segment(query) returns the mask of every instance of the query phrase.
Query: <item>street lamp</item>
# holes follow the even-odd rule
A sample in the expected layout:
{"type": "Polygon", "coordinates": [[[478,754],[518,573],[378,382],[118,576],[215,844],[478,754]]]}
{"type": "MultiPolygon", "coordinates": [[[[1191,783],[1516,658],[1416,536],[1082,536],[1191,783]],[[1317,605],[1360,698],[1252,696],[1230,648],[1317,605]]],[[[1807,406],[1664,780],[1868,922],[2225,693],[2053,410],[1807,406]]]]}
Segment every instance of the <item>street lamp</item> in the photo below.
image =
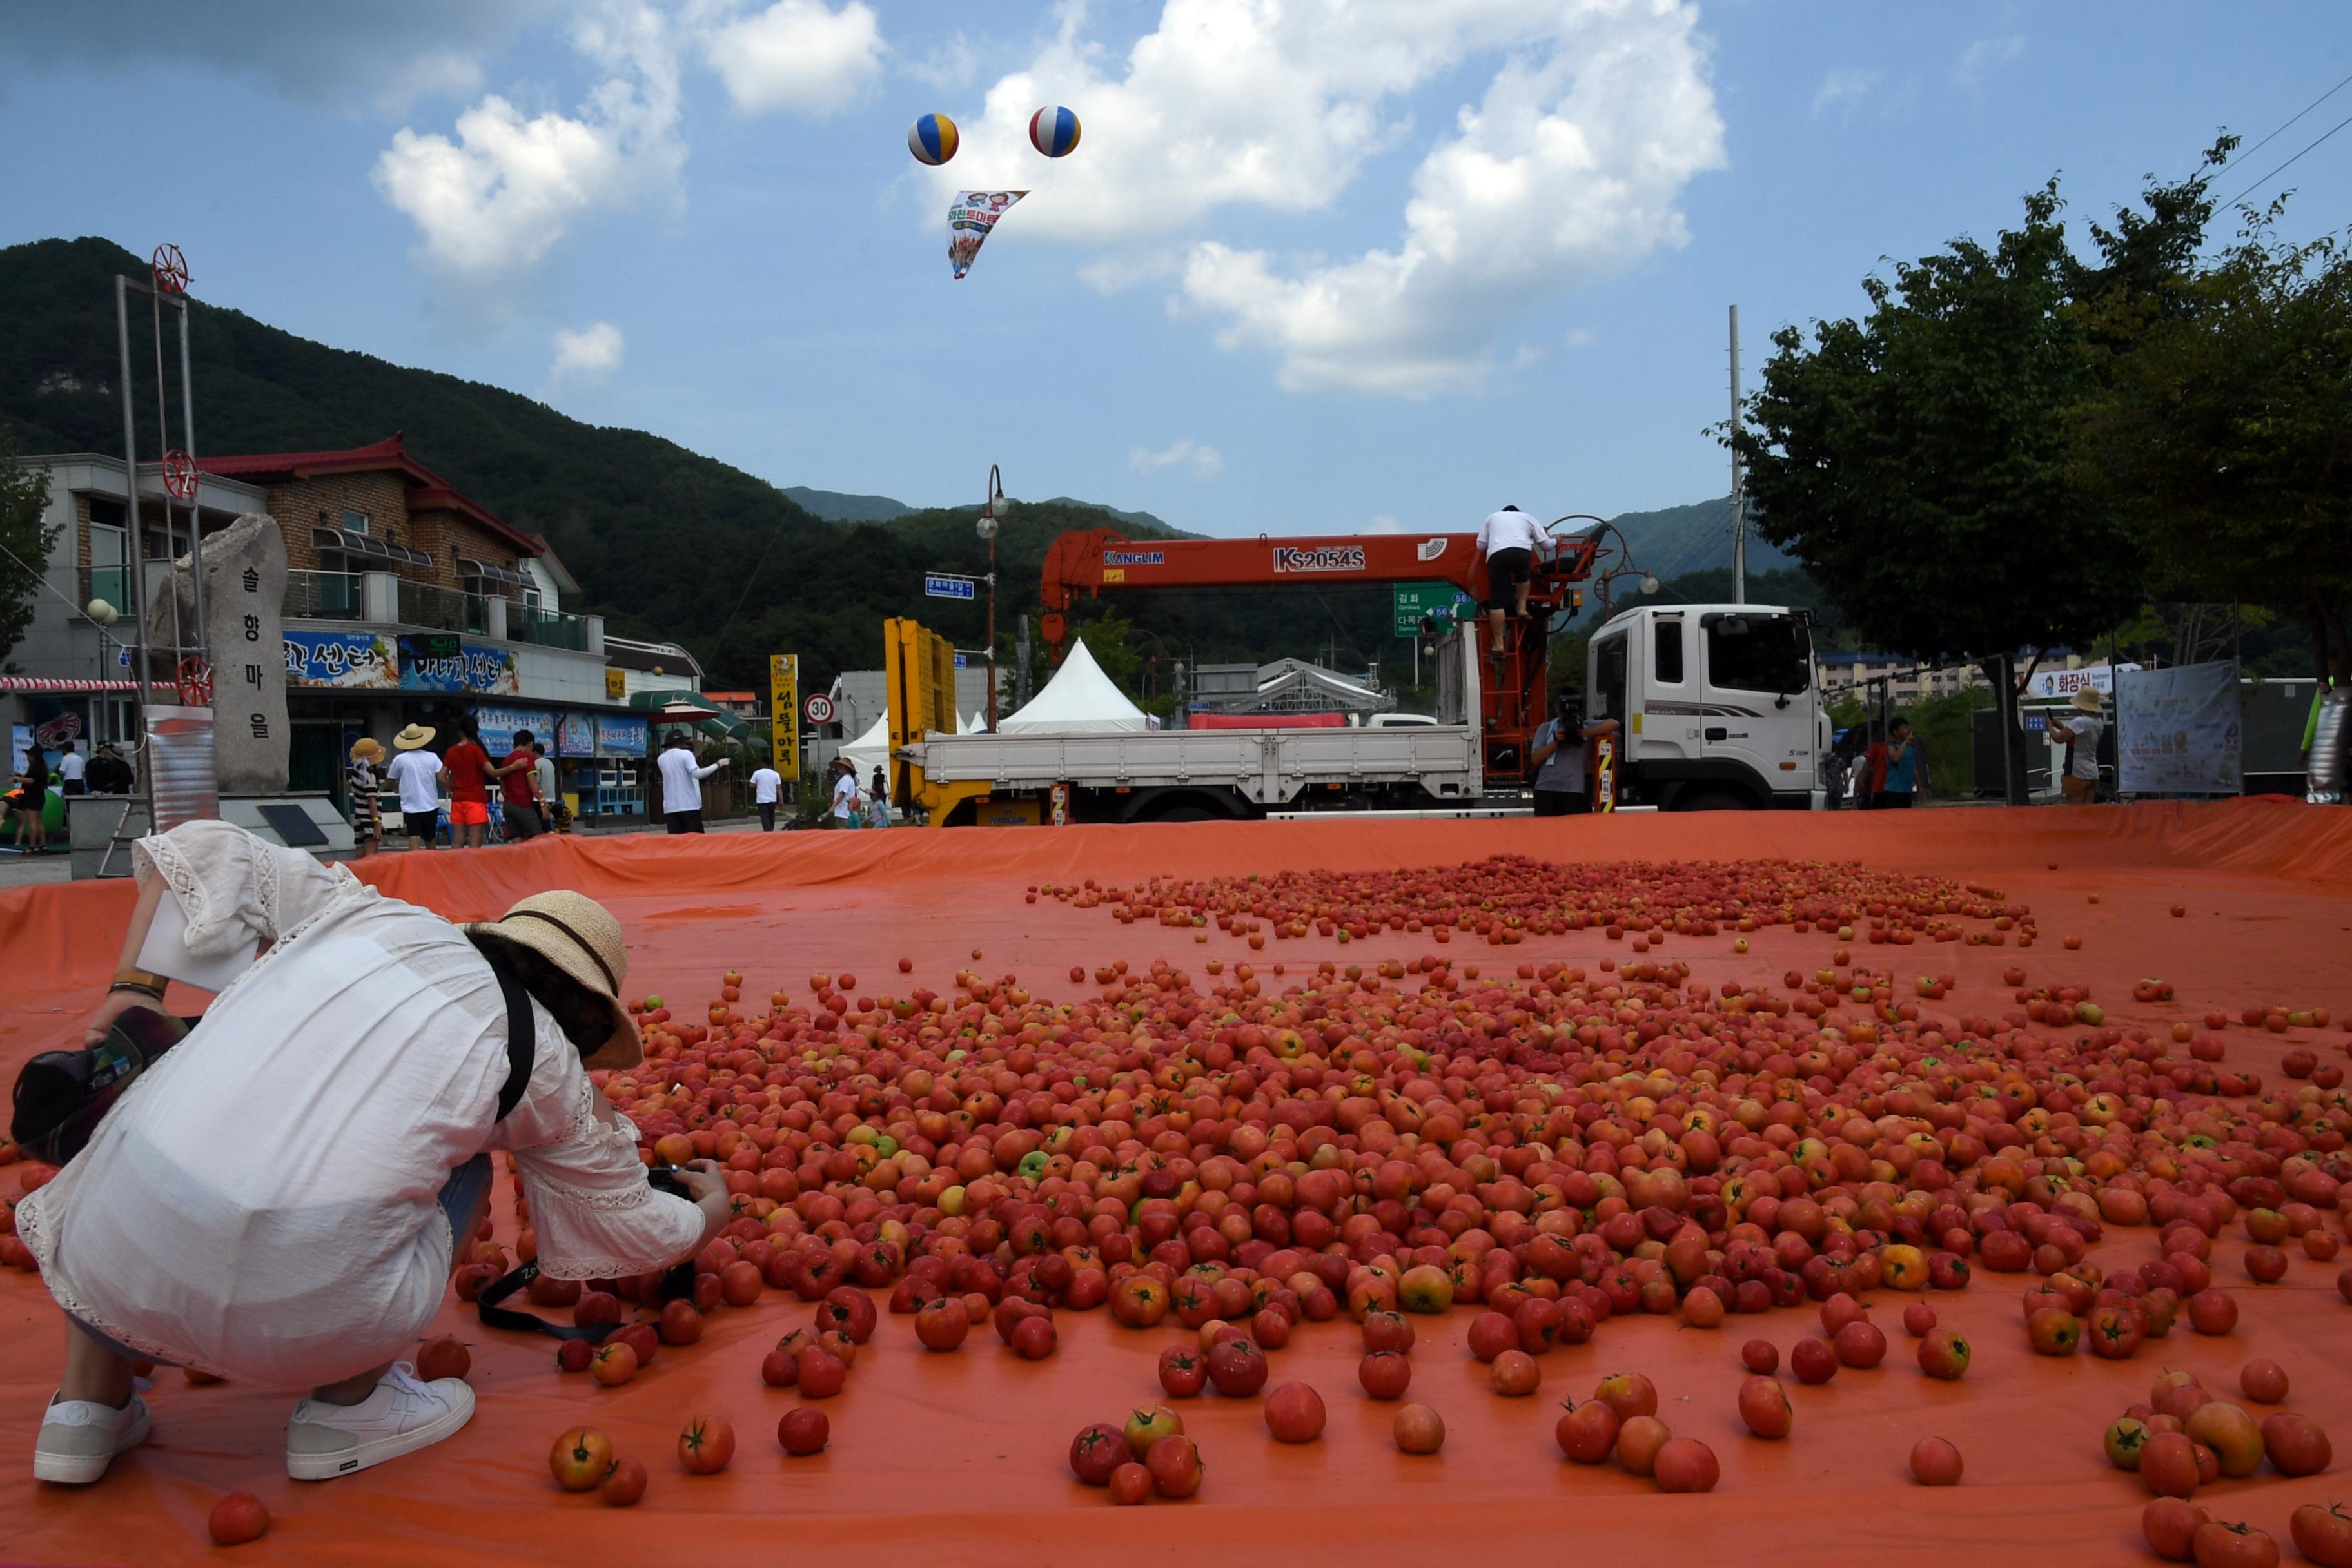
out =
{"type": "Polygon", "coordinates": [[[995,587],[996,584],[996,542],[1000,521],[1009,505],[1002,485],[1000,467],[992,464],[988,477],[986,495],[977,524],[978,534],[989,547],[987,643],[988,650],[988,694],[987,710],[989,732],[995,733],[998,726],[998,682],[996,658],[995,587]]]}

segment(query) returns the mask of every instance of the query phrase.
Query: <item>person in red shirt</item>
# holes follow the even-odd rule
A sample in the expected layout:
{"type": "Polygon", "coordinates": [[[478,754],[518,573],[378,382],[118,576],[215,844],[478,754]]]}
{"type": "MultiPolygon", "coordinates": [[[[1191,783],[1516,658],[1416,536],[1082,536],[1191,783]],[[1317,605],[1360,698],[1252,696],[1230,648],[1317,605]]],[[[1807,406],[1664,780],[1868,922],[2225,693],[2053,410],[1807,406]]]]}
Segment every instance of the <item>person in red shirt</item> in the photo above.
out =
{"type": "Polygon", "coordinates": [[[477,719],[471,714],[459,718],[457,726],[461,739],[444,754],[442,763],[450,789],[450,820],[454,848],[480,847],[486,841],[488,815],[488,787],[491,781],[501,780],[524,763],[493,763],[481,742],[477,719]]]}
{"type": "Polygon", "coordinates": [[[520,843],[546,831],[546,817],[536,788],[534,735],[528,730],[517,730],[513,736],[513,750],[504,758],[499,771],[503,811],[509,839],[520,843]]]}

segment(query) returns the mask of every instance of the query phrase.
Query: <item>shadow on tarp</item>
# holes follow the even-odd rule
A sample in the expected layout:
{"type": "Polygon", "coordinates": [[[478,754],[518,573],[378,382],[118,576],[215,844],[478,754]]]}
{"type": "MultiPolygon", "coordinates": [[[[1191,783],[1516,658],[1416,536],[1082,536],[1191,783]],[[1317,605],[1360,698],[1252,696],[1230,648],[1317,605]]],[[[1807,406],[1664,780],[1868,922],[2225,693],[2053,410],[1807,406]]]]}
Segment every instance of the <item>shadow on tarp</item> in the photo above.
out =
{"type": "MultiPolygon", "coordinates": [[[[1208,1462],[1199,1499],[1118,1510],[1067,1473],[1070,1436],[1158,1396],[1153,1364],[1173,1333],[1118,1331],[1102,1312],[1064,1314],[1059,1354],[1022,1363],[984,1326],[951,1355],[917,1349],[908,1318],[887,1316],[836,1399],[826,1454],[787,1461],[772,1434],[798,1396],[760,1384],[761,1356],[811,1310],[778,1296],[716,1316],[699,1346],[667,1350],[623,1390],[553,1373],[551,1341],[485,1331],[451,1304],[436,1325],[472,1342],[480,1413],[467,1432],[428,1452],[322,1486],[289,1482],[279,1458],[291,1393],[160,1380],[153,1439],[94,1489],[38,1488],[28,1452],[62,1355],[59,1319],[36,1279],[0,1274],[0,1552],[29,1563],[216,1563],[203,1521],[221,1493],[253,1491],[278,1521],[238,1563],[372,1565],[624,1563],[1322,1563],[1421,1568],[1464,1554],[1780,1566],[2139,1562],[2140,1487],[2102,1458],[2100,1431],[2167,1366],[2188,1366],[2219,1393],[2258,1354],[2290,1369],[2294,1407],[2326,1419],[2352,1407],[2352,1366],[2335,1352],[2352,1319],[2326,1266],[2296,1258],[2284,1287],[2246,1286],[2230,1237],[2214,1258],[2246,1310],[2228,1339],[2177,1334],[2122,1363],[2030,1354],[2011,1278],[1929,1300],[1976,1347],[1968,1378],[1944,1384],[1918,1373],[1893,1291],[1875,1299],[1893,1343],[1885,1367],[1790,1390],[1796,1430],[1784,1443],[1751,1439],[1736,1419],[1739,1342],[1758,1334],[1787,1348],[1816,1326],[1811,1310],[1774,1312],[1701,1333],[1664,1320],[1613,1321],[1590,1343],[1543,1357],[1540,1397],[1499,1399],[1464,1345],[1469,1312],[1419,1321],[1411,1399],[1436,1406],[1449,1427],[1442,1456],[1400,1456],[1389,1436],[1395,1408],[1360,1394],[1351,1324],[1307,1325],[1273,1357],[1273,1380],[1309,1382],[1330,1413],[1322,1440],[1295,1448],[1268,1438],[1259,1400],[1195,1399],[1182,1412],[1208,1462]],[[1712,1497],[1667,1497],[1617,1469],[1568,1465],[1551,1439],[1559,1403],[1622,1366],[1657,1381],[1667,1423],[1715,1447],[1724,1479],[1712,1497]],[[653,1472],[646,1500],[625,1513],[553,1489],[543,1458],[559,1431],[593,1424],[653,1472]],[[677,1430],[700,1413],[730,1418],[741,1447],[725,1475],[688,1477],[674,1458],[677,1430]],[[1969,1468],[1960,1489],[1919,1489],[1904,1469],[1911,1444],[1934,1434],[1957,1442],[1969,1468]]],[[[1858,961],[1959,974],[1958,1006],[2005,1008],[2007,963],[2127,998],[2132,979],[2152,972],[2181,982],[2178,1008],[2110,1007],[2123,1023],[2276,999],[2352,1013],[2352,814],[2259,799],[2187,806],[1441,823],[1348,822],[556,840],[477,853],[380,858],[359,870],[387,891],[462,919],[494,914],[529,890],[570,885],[612,901],[630,928],[633,994],[660,984],[697,1007],[728,964],[747,971],[747,1004],[813,969],[862,968],[866,991],[920,982],[940,989],[977,947],[1045,997],[1069,994],[1066,969],[1106,959],[1374,960],[1430,950],[1423,935],[1270,942],[1265,951],[1020,896],[1028,884],[1181,874],[1447,865],[1506,850],[1557,858],[1790,857],[1990,879],[2034,906],[2047,938],[2040,948],[1855,948],[1858,961]]],[[[114,960],[131,891],[118,882],[0,893],[0,1067],[68,1037],[114,960]]],[[[1831,938],[1772,929],[1736,957],[1724,939],[1671,939],[1697,980],[1761,983],[1827,962],[1831,938]]],[[[2292,1483],[2267,1473],[2204,1490],[2198,1502],[2285,1538],[2293,1507],[2339,1494],[2329,1477],[2292,1483]]],[[[1510,959],[1592,961],[1623,952],[1591,931],[1525,942],[1510,959]]],[[[2231,1030],[2231,1061],[2273,1073],[2287,1040],[2231,1030]]],[[[2094,1258],[2112,1268],[2150,1257],[2152,1233],[2116,1230],[2094,1258]]],[[[493,1212],[511,1239],[512,1194],[502,1173],[493,1212]]],[[[1457,940],[1458,963],[1494,962],[1494,949],[1457,940]]]]}

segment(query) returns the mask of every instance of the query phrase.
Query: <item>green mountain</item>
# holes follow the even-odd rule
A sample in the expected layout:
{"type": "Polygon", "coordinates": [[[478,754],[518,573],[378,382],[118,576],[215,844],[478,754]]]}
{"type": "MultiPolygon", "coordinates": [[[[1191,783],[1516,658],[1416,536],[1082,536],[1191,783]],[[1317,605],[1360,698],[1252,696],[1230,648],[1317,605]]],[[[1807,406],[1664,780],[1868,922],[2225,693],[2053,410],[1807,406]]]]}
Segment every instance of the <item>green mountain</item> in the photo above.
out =
{"type": "MultiPolygon", "coordinates": [[[[1714,568],[1729,569],[1732,552],[1730,501],[1728,496],[1677,507],[1622,514],[1612,521],[1631,542],[1633,563],[1664,580],[1714,568]]],[[[1751,574],[1796,564],[1795,560],[1757,536],[1751,529],[1747,544],[1748,567],[1751,574]]]]}
{"type": "Polygon", "coordinates": [[[917,510],[890,497],[838,492],[795,486],[783,488],[782,493],[813,515],[834,522],[887,521],[917,510]]]}

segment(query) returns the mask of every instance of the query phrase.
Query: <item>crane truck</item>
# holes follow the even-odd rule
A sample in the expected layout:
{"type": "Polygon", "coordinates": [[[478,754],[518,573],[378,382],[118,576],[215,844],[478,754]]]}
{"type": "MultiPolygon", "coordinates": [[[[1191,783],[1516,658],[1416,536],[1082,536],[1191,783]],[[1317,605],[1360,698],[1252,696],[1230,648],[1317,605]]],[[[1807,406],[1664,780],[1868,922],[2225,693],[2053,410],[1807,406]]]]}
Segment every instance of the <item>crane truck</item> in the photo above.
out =
{"type": "MultiPolygon", "coordinates": [[[[933,825],[1231,819],[1315,809],[1466,815],[1526,808],[1533,731],[1548,715],[1549,628],[1556,615],[1580,609],[1600,551],[1597,532],[1552,531],[1533,563],[1527,616],[1506,618],[1499,644],[1486,616],[1454,624],[1438,647],[1436,722],[1408,727],[926,734],[898,750],[933,825]]],[[[1599,631],[1586,682],[1595,714],[1623,721],[1621,800],[1670,809],[1818,805],[1817,761],[1825,751],[1811,677],[1809,629],[1801,613],[1759,607],[1685,606],[1626,611],[1599,631]],[[1690,656],[1675,665],[1665,625],[1691,628],[1690,656]],[[1737,683],[1769,680],[1770,693],[1737,683]]],[[[1472,533],[1439,533],[1294,538],[1130,540],[1109,529],[1065,532],[1049,550],[1043,570],[1044,637],[1057,664],[1070,635],[1069,613],[1080,596],[1161,589],[1312,587],[1428,582],[1450,583],[1481,604],[1488,597],[1486,564],[1472,533]]]]}

